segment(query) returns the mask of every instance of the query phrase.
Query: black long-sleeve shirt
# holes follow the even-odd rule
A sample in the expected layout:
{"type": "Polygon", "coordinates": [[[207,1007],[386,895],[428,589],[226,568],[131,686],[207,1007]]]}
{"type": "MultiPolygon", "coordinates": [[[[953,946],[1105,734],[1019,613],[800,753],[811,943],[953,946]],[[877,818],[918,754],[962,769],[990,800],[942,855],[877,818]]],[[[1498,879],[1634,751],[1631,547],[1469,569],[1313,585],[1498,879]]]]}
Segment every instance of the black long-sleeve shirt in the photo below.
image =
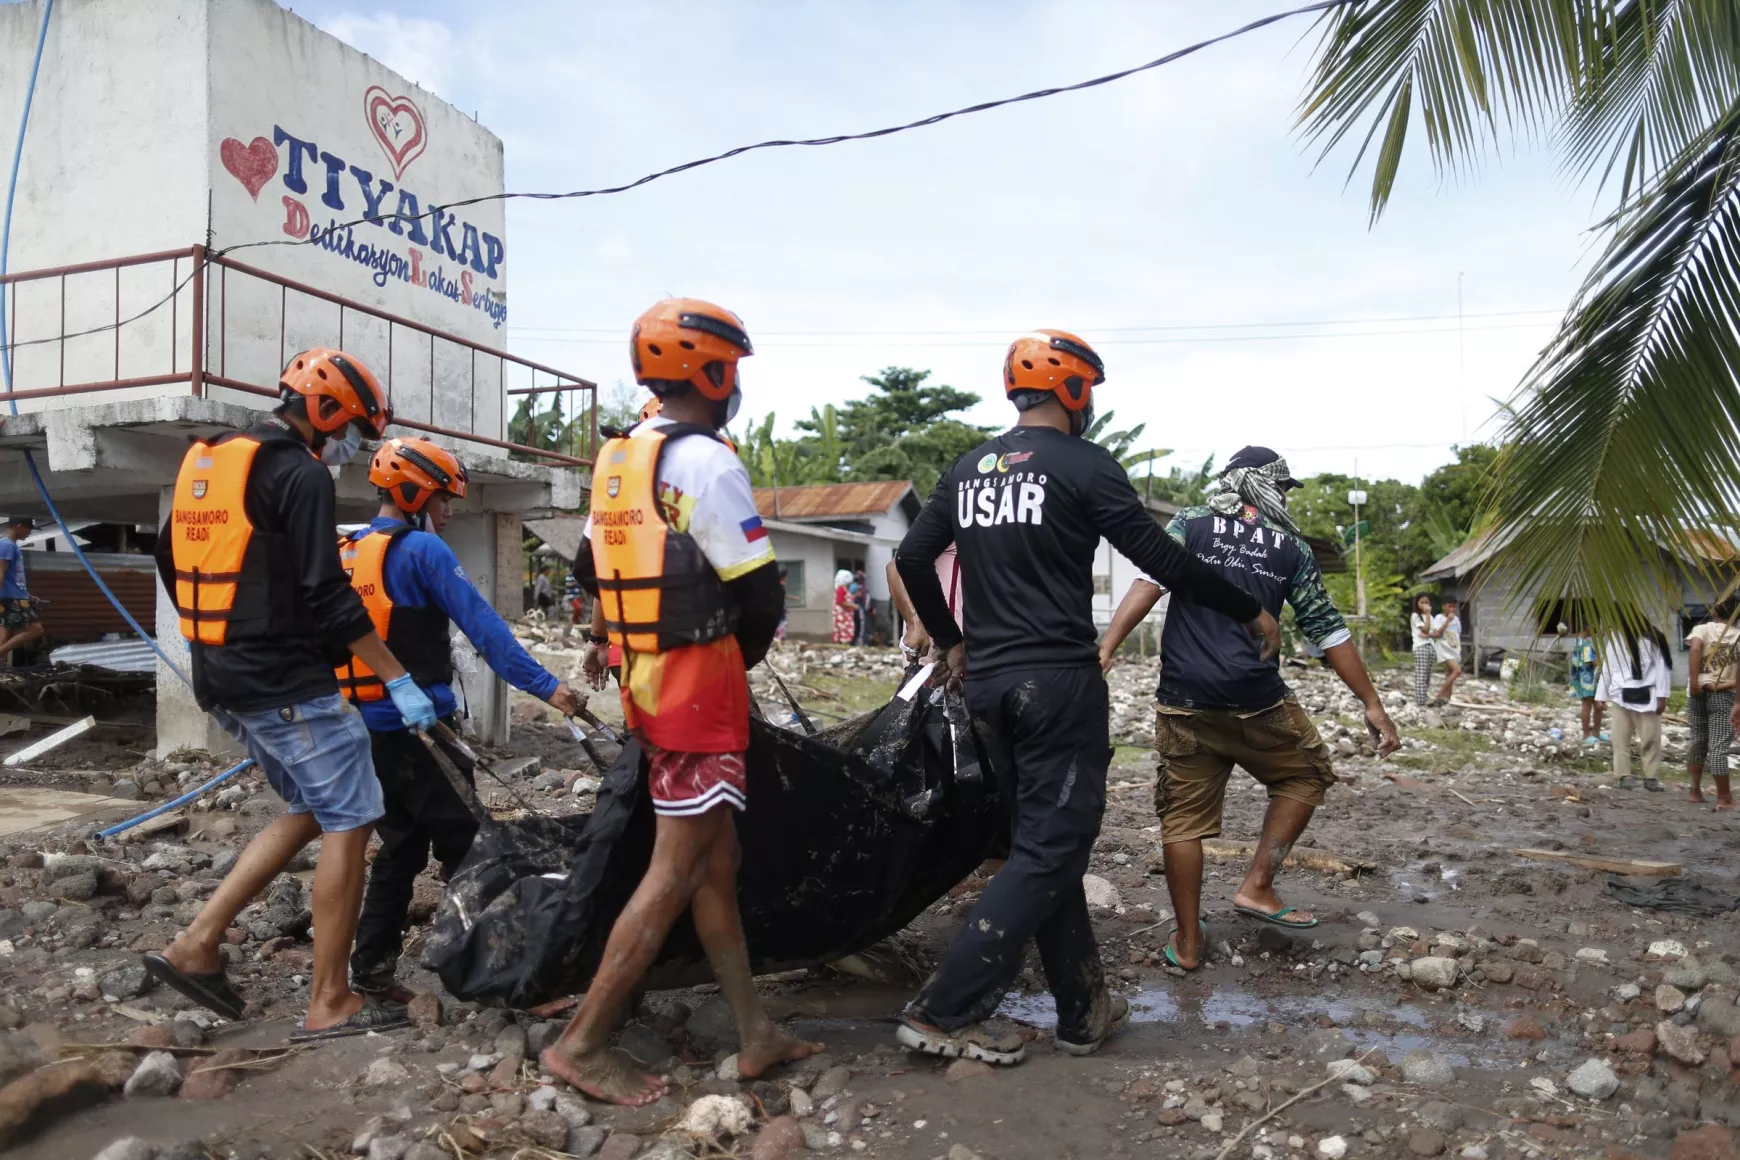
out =
{"type": "Polygon", "coordinates": [[[946,472],[896,552],[897,566],[914,608],[934,642],[945,648],[962,641],[933,566],[951,540],[959,546],[968,670],[976,677],[1024,668],[1050,668],[1097,664],[1097,636],[1092,617],[1094,560],[1102,537],[1149,575],[1170,588],[1175,595],[1245,623],[1261,614],[1258,600],[1192,556],[1165,533],[1142,503],[1123,468],[1101,447],[1047,426],[1015,427],[962,457],[946,472]]]}
{"type": "MultiPolygon", "coordinates": [[[[238,641],[219,647],[191,644],[194,694],[201,709],[216,705],[235,712],[262,712],[338,692],[333,665],[344,654],[343,645],[374,631],[372,622],[342,568],[338,552],[333,478],[299,439],[285,437],[288,428],[279,420],[268,418],[247,432],[263,441],[251,467],[243,499],[248,518],[257,529],[284,535],[294,572],[297,598],[317,632],[238,641]]],[[[154,557],[167,592],[175,593],[172,529],[166,521],[158,536],[154,557]]]]}

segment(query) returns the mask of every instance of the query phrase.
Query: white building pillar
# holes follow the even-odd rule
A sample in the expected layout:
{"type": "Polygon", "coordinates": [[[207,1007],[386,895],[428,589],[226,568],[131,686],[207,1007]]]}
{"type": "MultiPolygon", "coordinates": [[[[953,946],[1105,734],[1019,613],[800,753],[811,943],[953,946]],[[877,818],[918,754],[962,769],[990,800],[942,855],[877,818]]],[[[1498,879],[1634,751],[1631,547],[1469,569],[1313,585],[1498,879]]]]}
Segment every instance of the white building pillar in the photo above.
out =
{"type": "MultiPolygon", "coordinates": [[[[156,756],[161,758],[181,749],[199,749],[218,755],[240,754],[242,749],[197,706],[191,688],[159,659],[157,663],[156,729],[156,756]]],[[[158,583],[154,630],[159,647],[174,660],[181,671],[191,677],[191,657],[188,645],[180,633],[178,616],[172,596],[158,583]]],[[[159,490],[159,525],[167,519],[173,503],[174,489],[172,485],[159,490]]]]}
{"type": "MultiPolygon", "coordinates": [[[[471,582],[498,613],[513,621],[523,612],[521,523],[517,514],[493,512],[456,513],[442,535],[459,560],[471,582]]],[[[494,745],[506,744],[509,736],[508,687],[479,657],[476,672],[459,674],[473,726],[481,740],[494,745]]]]}

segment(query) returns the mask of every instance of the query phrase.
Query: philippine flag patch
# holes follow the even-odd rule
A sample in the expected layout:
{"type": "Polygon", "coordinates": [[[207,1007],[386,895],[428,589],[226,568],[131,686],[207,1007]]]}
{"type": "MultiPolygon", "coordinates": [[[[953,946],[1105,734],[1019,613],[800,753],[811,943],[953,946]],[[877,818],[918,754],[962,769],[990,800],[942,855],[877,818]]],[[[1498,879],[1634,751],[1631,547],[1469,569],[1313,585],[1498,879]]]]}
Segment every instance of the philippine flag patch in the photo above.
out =
{"type": "Polygon", "coordinates": [[[747,542],[753,542],[766,538],[767,533],[759,516],[754,516],[740,522],[740,526],[747,542]]]}

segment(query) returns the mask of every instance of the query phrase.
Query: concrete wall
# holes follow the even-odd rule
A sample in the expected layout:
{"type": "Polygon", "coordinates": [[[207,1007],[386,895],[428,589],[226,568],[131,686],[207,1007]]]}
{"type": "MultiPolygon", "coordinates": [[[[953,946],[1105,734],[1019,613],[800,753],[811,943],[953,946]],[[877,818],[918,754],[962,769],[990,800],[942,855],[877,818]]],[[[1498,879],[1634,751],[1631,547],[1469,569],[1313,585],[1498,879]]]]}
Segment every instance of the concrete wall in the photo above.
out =
{"type": "Polygon", "coordinates": [[[804,569],[803,603],[799,606],[788,606],[787,635],[815,639],[826,639],[831,634],[834,572],[837,545],[831,540],[772,529],[768,534],[776,557],[782,563],[801,560],[804,569]]]}
{"type": "MultiPolygon", "coordinates": [[[[477,342],[505,345],[507,252],[500,201],[414,222],[428,208],[503,190],[502,142],[468,116],[269,0],[59,0],[51,25],[20,175],[9,268],[19,271],[182,248],[208,240],[215,247],[274,241],[234,253],[241,261],[477,342]]],[[[386,378],[400,414],[457,429],[499,435],[504,417],[499,365],[441,341],[350,316],[340,337],[337,306],[292,294],[282,310],[279,290],[248,278],[208,282],[208,368],[262,386],[275,382],[285,355],[309,345],[343,345],[386,378]]],[[[191,288],[184,288],[167,306],[113,332],[18,351],[19,389],[189,371],[191,364],[191,288]]],[[[60,281],[29,283],[19,290],[13,307],[20,341],[56,335],[67,331],[114,322],[163,297],[176,280],[169,265],[73,276],[60,281]]],[[[42,6],[36,2],[0,6],[0,109],[21,107],[42,6]]],[[[76,398],[21,401],[24,409],[76,404],[76,398]]],[[[0,152],[11,156],[14,128],[0,127],[0,152]]],[[[130,395],[186,391],[174,385],[133,391],[130,395]]]]}
{"type": "MultiPolygon", "coordinates": [[[[14,272],[189,246],[204,239],[207,214],[207,97],[205,56],[210,14],[206,0],[59,0],[50,26],[20,170],[8,266],[14,272]]],[[[174,283],[168,266],[125,271],[104,273],[72,276],[65,284],[66,330],[84,329],[137,312],[165,295],[174,283]]],[[[0,152],[10,164],[44,0],[0,6],[0,107],[11,111],[0,124],[0,152]]],[[[115,377],[116,334],[104,333],[70,341],[63,352],[58,344],[19,348],[14,368],[20,389],[54,385],[68,383],[115,377]]],[[[125,327],[119,338],[123,378],[189,370],[189,348],[171,349],[171,306],[125,327]]],[[[21,341],[62,333],[62,296],[58,281],[22,284],[9,304],[8,325],[21,341]]],[[[185,288],[176,299],[184,329],[192,296],[185,288]]]]}

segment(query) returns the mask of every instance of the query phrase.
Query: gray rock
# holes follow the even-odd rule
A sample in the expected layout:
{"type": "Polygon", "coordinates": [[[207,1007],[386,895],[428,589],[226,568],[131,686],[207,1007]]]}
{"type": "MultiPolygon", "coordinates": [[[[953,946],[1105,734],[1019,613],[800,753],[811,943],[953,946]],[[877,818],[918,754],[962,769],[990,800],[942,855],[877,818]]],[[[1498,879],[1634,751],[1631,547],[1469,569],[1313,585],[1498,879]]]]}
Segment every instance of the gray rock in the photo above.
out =
{"type": "Polygon", "coordinates": [[[156,1160],[210,1160],[212,1154],[197,1138],[170,1143],[159,1150],[156,1160]]]}
{"type": "Polygon", "coordinates": [[[1443,1056],[1435,1052],[1423,1049],[1410,1053],[1404,1060],[1402,1066],[1403,1077],[1407,1082],[1431,1089],[1435,1089],[1447,1086],[1455,1081],[1454,1070],[1443,1056]]]}
{"type": "Polygon", "coordinates": [[[1370,1070],[1350,1059],[1331,1060],[1328,1065],[1328,1073],[1342,1082],[1362,1086],[1370,1086],[1375,1083],[1376,1077],[1370,1070]]]}
{"type": "Polygon", "coordinates": [[[1663,970],[1663,982],[1686,991],[1695,991],[1701,989],[1708,981],[1706,969],[1700,964],[1694,956],[1688,955],[1663,970]]]}
{"type": "Polygon", "coordinates": [[[7,908],[0,908],[0,939],[11,939],[22,933],[28,926],[29,922],[19,910],[7,908]]]}
{"type": "Polygon", "coordinates": [[[382,1056],[373,1060],[366,1070],[362,1080],[364,1086],[376,1087],[397,1085],[410,1079],[410,1073],[406,1067],[390,1056],[382,1056]]]}
{"type": "Polygon", "coordinates": [[[97,875],[93,872],[86,872],[67,876],[56,881],[47,890],[55,898],[76,901],[87,901],[96,896],[99,884],[97,875]]]}
{"type": "Polygon", "coordinates": [[[47,1057],[40,1047],[29,1037],[18,1031],[0,1032],[0,1087],[48,1062],[47,1057]]]}
{"type": "Polygon", "coordinates": [[[593,1117],[590,1111],[579,1097],[563,1092],[558,1092],[551,1108],[560,1115],[572,1130],[586,1127],[592,1124],[593,1117]]]}
{"type": "Polygon", "coordinates": [[[564,1028],[562,1023],[552,1020],[547,1020],[536,1023],[526,1031],[527,1041],[527,1053],[529,1058],[536,1058],[559,1038],[564,1028]]]}
{"type": "Polygon", "coordinates": [[[528,1039],[526,1031],[517,1024],[509,1024],[496,1035],[494,1042],[494,1050],[505,1058],[520,1060],[526,1059],[528,1052],[528,1039]]]}
{"type": "Polygon", "coordinates": [[[1463,1125],[1464,1117],[1462,1109],[1455,1104],[1438,1101],[1431,1101],[1416,1109],[1415,1115],[1421,1124],[1447,1134],[1455,1132],[1463,1125]]]}
{"type": "Polygon", "coordinates": [[[378,1136],[371,1141],[367,1153],[367,1160],[403,1160],[410,1148],[412,1141],[404,1136],[391,1135],[389,1136],[378,1136]]]}
{"type": "Polygon", "coordinates": [[[1354,1044],[1343,1031],[1333,1028],[1326,1028],[1308,1033],[1304,1038],[1301,1053],[1311,1059],[1321,1062],[1348,1058],[1352,1053],[1354,1044]]]}
{"type": "Polygon", "coordinates": [[[156,1148],[148,1142],[136,1137],[128,1137],[115,1141],[97,1153],[93,1160],[153,1160],[156,1155],[156,1148]]]}
{"type": "Polygon", "coordinates": [[[1697,1033],[1695,1028],[1664,1021],[1656,1023],[1655,1032],[1659,1050],[1682,1063],[1694,1066],[1702,1064],[1705,1058],[1703,1051],[1697,1046],[1697,1033]]]}
{"type": "Polygon", "coordinates": [[[179,1087],[185,1075],[185,1070],[178,1058],[169,1052],[155,1051],[147,1054],[137,1065],[124,1086],[124,1094],[129,1098],[152,1097],[165,1097],[174,1093],[179,1087]]]}
{"type": "Polygon", "coordinates": [[[1605,1100],[1615,1093],[1619,1085],[1618,1077],[1607,1063],[1599,1059],[1591,1058],[1580,1065],[1568,1075],[1566,1082],[1569,1089],[1577,1095],[1596,1100],[1605,1100]]]}
{"type": "MultiPolygon", "coordinates": [[[[565,1149],[572,1156],[584,1159],[593,1156],[599,1149],[609,1133],[609,1129],[597,1126],[571,1126],[569,1131],[565,1149]]],[[[430,1157],[429,1160],[451,1160],[447,1153],[440,1153],[435,1157],[430,1157]]],[[[414,1157],[407,1156],[405,1160],[418,1160],[414,1157]]]]}
{"type": "MultiPolygon", "coordinates": [[[[420,1140],[413,1143],[408,1151],[404,1154],[403,1160],[452,1160],[452,1154],[444,1150],[432,1141],[420,1140]]],[[[590,1153],[573,1153],[582,1156],[590,1155],[590,1153]]],[[[594,1145],[594,1152],[598,1146],[594,1145]]]]}
{"type": "Polygon", "coordinates": [[[1696,1013],[1696,1020],[1699,1025],[1721,1036],[1730,1038],[1740,1034],[1740,1006],[1731,999],[1716,994],[1702,998],[1696,1013]]]}
{"type": "Polygon", "coordinates": [[[810,1092],[812,1099],[818,1103],[842,1093],[850,1083],[851,1075],[850,1069],[843,1065],[836,1065],[825,1070],[816,1081],[810,1092]]]}
{"type": "Polygon", "coordinates": [[[44,883],[50,883],[79,874],[97,874],[102,866],[100,862],[95,856],[63,854],[50,856],[41,878],[44,883]]]}
{"type": "Polygon", "coordinates": [[[807,1150],[819,1152],[831,1151],[839,1147],[844,1142],[839,1132],[832,1131],[825,1126],[811,1122],[806,1122],[801,1125],[807,1150]]]}
{"type": "Polygon", "coordinates": [[[1433,956],[1428,956],[1413,960],[1411,965],[1410,978],[1416,984],[1427,990],[1437,990],[1455,987],[1459,969],[1456,959],[1433,956]]]}
{"type": "Polygon", "coordinates": [[[210,875],[215,878],[220,878],[231,870],[239,859],[240,851],[234,848],[226,848],[214,855],[209,871],[210,875]]]}
{"type": "Polygon", "coordinates": [[[722,997],[714,996],[699,1005],[689,1017],[686,1028],[691,1040],[699,1050],[709,1055],[722,1051],[734,1051],[740,1047],[735,1019],[728,1004],[722,997]]]}
{"type": "Polygon", "coordinates": [[[132,999],[144,994],[150,987],[152,980],[142,965],[134,964],[118,968],[102,974],[98,980],[99,989],[105,997],[112,996],[119,1000],[132,999]]]}
{"type": "Polygon", "coordinates": [[[142,795],[142,790],[138,783],[129,779],[122,779],[113,783],[108,796],[124,800],[138,800],[142,795]]]}
{"type": "Polygon", "coordinates": [[[1641,994],[1641,988],[1635,983],[1624,983],[1615,988],[1615,996],[1622,1002],[1627,1002],[1639,998],[1641,994]]]}
{"type": "Polygon", "coordinates": [[[645,1067],[654,1068],[661,1066],[673,1057],[674,1053],[667,1038],[648,1026],[638,1023],[631,1023],[624,1027],[618,1038],[617,1046],[645,1067]]]}

